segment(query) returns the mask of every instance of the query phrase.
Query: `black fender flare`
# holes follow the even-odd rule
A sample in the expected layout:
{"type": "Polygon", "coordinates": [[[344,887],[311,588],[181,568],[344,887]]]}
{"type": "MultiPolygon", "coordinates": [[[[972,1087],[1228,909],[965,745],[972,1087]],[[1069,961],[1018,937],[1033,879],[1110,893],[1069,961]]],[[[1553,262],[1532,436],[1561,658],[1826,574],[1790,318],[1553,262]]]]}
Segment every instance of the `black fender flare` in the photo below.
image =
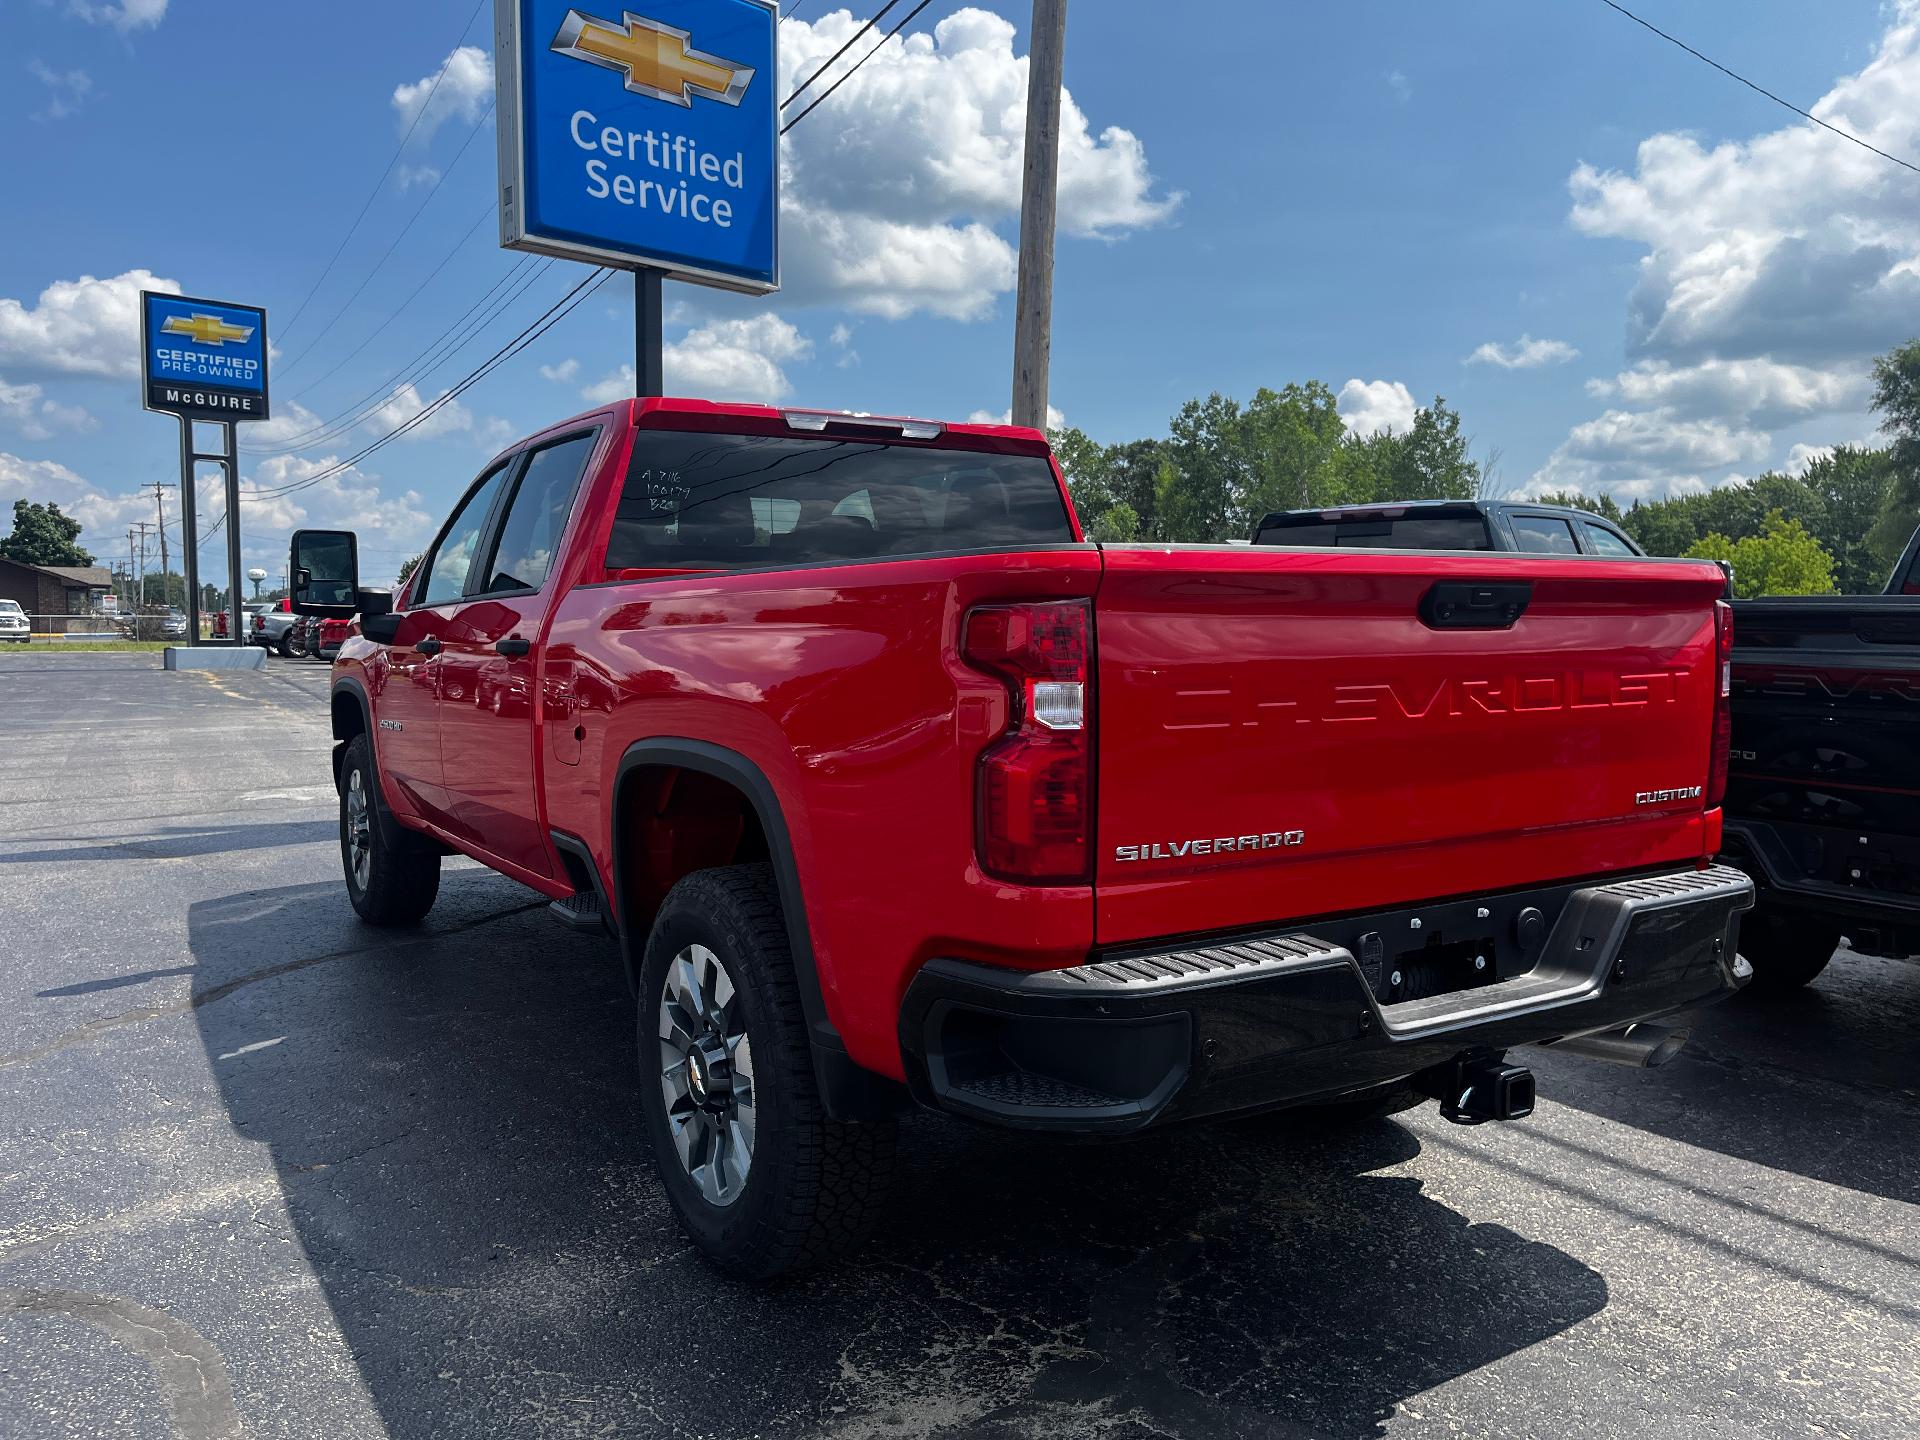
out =
{"type": "Polygon", "coordinates": [[[618,933],[629,978],[637,987],[648,934],[628,922],[629,909],[620,817],[630,776],[643,767],[671,766],[712,776],[737,788],[753,807],[767,844],[779,895],[821,1097],[831,1117],[838,1120],[868,1120],[898,1113],[907,1103],[904,1087],[862,1068],[851,1059],[825,1008],[792,841],[777,794],[761,767],[741,753],[709,742],[681,737],[654,737],[633,742],[622,754],[614,776],[609,826],[618,933]]]}
{"type": "MultiPolygon", "coordinates": [[[[363,686],[357,679],[343,677],[334,681],[329,694],[329,721],[331,727],[333,699],[343,692],[351,696],[356,703],[361,716],[363,732],[368,735],[370,746],[375,750],[375,764],[378,769],[378,745],[370,700],[363,686]]],[[[333,737],[332,766],[334,780],[337,791],[340,783],[340,765],[347,740],[336,732],[333,737]]]]}

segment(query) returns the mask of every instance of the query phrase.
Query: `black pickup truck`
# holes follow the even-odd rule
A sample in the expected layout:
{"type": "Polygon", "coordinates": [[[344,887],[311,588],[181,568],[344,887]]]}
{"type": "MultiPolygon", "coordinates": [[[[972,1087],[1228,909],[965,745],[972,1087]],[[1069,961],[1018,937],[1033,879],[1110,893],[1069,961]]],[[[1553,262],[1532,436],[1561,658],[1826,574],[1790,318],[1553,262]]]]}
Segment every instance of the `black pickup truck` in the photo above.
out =
{"type": "Polygon", "coordinates": [[[1736,602],[1731,761],[1725,812],[1727,860],[1746,870],[1758,887],[1759,903],[1743,924],[1741,950],[1753,966],[1756,990],[1787,990],[1809,982],[1825,968],[1844,935],[1856,949],[1897,956],[1920,955],[1920,536],[1918,531],[1882,595],[1759,599],[1736,602]]]}

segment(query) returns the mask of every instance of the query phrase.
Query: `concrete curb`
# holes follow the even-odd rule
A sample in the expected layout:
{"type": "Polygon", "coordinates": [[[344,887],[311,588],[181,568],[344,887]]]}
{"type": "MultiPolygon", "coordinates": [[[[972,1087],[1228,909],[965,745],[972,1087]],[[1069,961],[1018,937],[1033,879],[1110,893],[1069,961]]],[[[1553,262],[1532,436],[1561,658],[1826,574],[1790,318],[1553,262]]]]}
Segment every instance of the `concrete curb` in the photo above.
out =
{"type": "Polygon", "coordinates": [[[244,646],[168,646],[163,653],[165,670],[259,670],[265,668],[267,656],[264,648],[251,644],[244,646]]]}

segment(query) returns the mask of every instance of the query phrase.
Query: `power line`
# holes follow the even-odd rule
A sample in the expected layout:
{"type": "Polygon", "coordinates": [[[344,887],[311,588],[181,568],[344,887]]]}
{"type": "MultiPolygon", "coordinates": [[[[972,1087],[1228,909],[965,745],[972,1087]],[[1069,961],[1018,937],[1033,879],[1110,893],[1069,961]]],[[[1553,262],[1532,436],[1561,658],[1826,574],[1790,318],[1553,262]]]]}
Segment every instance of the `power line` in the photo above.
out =
{"type": "Polygon", "coordinates": [[[505,346],[421,411],[374,441],[354,455],[301,480],[273,488],[241,492],[243,500],[254,501],[275,498],[310,487],[352,467],[381,448],[421,424],[501,364],[517,355],[569,314],[614,273],[612,269],[601,267],[584,279],[505,346]]]}
{"type": "Polygon", "coordinates": [[[312,352],[358,299],[378,273],[382,270],[438,192],[447,177],[457,165],[494,110],[494,103],[490,101],[450,163],[435,179],[425,198],[410,217],[379,260],[316,336],[300,353],[282,367],[282,374],[296,366],[312,352]]]}
{"type": "Polygon", "coordinates": [[[280,337],[282,342],[295,326],[331,271],[385,185],[413,133],[426,113],[435,94],[450,67],[453,57],[487,0],[478,0],[456,38],[455,44],[434,80],[427,95],[382,173],[346,234],[288,323],[281,328],[280,337]]]}
{"type": "Polygon", "coordinates": [[[449,251],[402,302],[388,313],[387,318],[356,347],[325,373],[287,398],[295,400],[308,393],[338,372],[343,366],[356,357],[376,338],[383,333],[447,266],[480,226],[495,213],[497,202],[490,200],[487,206],[449,251]]]}
{"type": "Polygon", "coordinates": [[[897,36],[932,0],[921,0],[918,4],[861,59],[796,116],[782,127],[780,133],[785,134],[828,98],[882,48],[888,41],[897,36]]]}
{"type": "Polygon", "coordinates": [[[241,446],[244,453],[266,455],[289,454],[318,445],[358,424],[408,385],[422,381],[505,311],[554,261],[523,255],[483,294],[412,359],[338,413],[275,444],[241,446]],[[489,304],[502,289],[511,286],[525,271],[524,279],[491,310],[469,325],[469,318],[489,304]]]}
{"type": "Polygon", "coordinates": [[[1605,5],[1723,74],[1790,111],[1844,139],[1919,175],[1920,166],[1883,150],[1860,137],[1812,114],[1753,81],[1728,68],[1612,0],[1600,0],[1605,5]]]}
{"type": "Polygon", "coordinates": [[[866,22],[823,64],[805,81],[800,84],[780,105],[782,110],[793,103],[796,98],[807,89],[854,45],[861,37],[867,33],[897,4],[899,0],[888,0],[875,15],[866,22]]]}

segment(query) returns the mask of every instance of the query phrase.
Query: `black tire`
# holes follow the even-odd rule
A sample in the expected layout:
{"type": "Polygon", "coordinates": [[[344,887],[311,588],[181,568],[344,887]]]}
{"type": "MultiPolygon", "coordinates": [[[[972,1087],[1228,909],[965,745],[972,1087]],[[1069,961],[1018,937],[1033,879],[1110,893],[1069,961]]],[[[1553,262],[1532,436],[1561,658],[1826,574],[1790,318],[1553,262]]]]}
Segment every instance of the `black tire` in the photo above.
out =
{"type": "Polygon", "coordinates": [[[386,810],[375,771],[370,740],[363,732],[347,745],[340,771],[340,843],[344,877],[352,905],[362,920],[374,926],[392,927],[416,924],[430,911],[436,899],[440,878],[440,853],[430,843],[406,830],[386,810]],[[364,864],[355,842],[364,843],[364,864]]]}
{"type": "Polygon", "coordinates": [[[1747,989],[1760,996],[1788,994],[1809,984],[1826,968],[1842,940],[1842,927],[1832,920],[1763,905],[1750,912],[1741,925],[1739,950],[1751,964],[1754,973],[1747,989]]]}
{"type": "Polygon", "coordinates": [[[639,985],[638,1034],[643,1113],[660,1178],[685,1231],[711,1263],[735,1278],[760,1281],[823,1263],[856,1248],[884,1209],[891,1181],[897,1129],[894,1121],[843,1125],[827,1118],[819,1097],[788,936],[771,868],[763,864],[699,870],[677,882],[661,906],[646,946],[639,985]],[[739,1117],[739,1072],[728,1069],[728,1098],[702,1107],[697,1100],[715,1095],[709,1080],[696,1095],[680,1044],[663,1034],[662,1001],[677,961],[703,965],[691,947],[705,947],[725,973],[732,999],[711,1008],[719,1023],[707,1032],[728,1054],[739,1055],[736,1028],[745,1041],[751,1133],[749,1156],[734,1194],[716,1200],[695,1177],[701,1166],[683,1157],[677,1134],[699,1155],[702,1123],[724,1131],[739,1117]],[[668,1091],[677,1065],[680,1096],[670,1121],[668,1091]]]}
{"type": "Polygon", "coordinates": [[[275,653],[282,658],[290,658],[292,653],[288,636],[283,633],[273,646],[275,653]]]}

